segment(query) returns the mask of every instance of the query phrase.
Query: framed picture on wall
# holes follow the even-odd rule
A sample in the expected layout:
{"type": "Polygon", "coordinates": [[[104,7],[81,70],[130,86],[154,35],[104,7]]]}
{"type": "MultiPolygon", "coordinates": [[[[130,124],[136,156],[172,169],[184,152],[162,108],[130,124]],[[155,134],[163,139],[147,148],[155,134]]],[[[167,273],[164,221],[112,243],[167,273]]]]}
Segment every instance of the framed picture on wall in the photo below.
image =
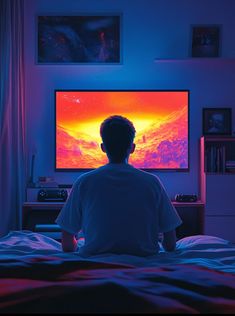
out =
{"type": "Polygon", "coordinates": [[[37,16],[37,54],[36,58],[38,64],[105,64],[109,63],[114,64],[121,64],[121,36],[120,32],[121,16],[120,14],[114,14],[112,15],[65,15],[61,16],[55,15],[41,15],[37,16]]]}
{"type": "Polygon", "coordinates": [[[191,30],[191,57],[208,57],[206,58],[215,57],[220,57],[221,53],[221,26],[219,25],[192,25],[191,30]]]}
{"type": "Polygon", "coordinates": [[[230,108],[203,108],[203,135],[231,135],[232,133],[232,109],[230,108]]]}

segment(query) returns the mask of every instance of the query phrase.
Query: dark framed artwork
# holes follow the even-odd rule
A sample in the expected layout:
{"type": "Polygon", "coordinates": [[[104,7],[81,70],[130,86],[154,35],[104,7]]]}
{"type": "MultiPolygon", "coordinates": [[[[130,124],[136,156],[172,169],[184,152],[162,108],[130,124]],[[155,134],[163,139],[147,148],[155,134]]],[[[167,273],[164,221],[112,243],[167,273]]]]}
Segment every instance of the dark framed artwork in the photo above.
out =
{"type": "Polygon", "coordinates": [[[90,64],[106,64],[108,63],[117,64],[121,63],[121,56],[120,45],[121,37],[120,31],[121,25],[121,14],[116,15],[65,15],[61,16],[53,15],[41,15],[37,16],[37,54],[36,58],[38,64],[68,64],[73,63],[90,64]]]}
{"type": "Polygon", "coordinates": [[[219,25],[193,25],[191,28],[191,57],[205,57],[207,58],[220,57],[221,53],[221,26],[219,25]]]}
{"type": "Polygon", "coordinates": [[[232,109],[230,108],[203,108],[203,135],[231,135],[232,133],[232,109]]]}

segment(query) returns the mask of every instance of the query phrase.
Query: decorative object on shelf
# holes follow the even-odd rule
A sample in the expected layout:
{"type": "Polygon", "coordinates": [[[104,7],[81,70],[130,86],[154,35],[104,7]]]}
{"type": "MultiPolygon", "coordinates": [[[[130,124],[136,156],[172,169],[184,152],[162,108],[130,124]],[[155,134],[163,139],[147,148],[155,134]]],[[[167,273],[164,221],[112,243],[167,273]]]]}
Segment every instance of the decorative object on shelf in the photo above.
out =
{"type": "Polygon", "coordinates": [[[113,14],[115,15],[86,15],[72,16],[74,15],[60,16],[53,15],[47,16],[37,16],[37,23],[38,30],[37,39],[37,63],[42,64],[73,64],[77,63],[88,64],[105,64],[109,63],[114,64],[120,64],[121,59],[120,52],[120,23],[121,15],[113,14]]]}
{"type": "Polygon", "coordinates": [[[196,202],[198,199],[196,194],[176,194],[175,197],[175,201],[180,202],[196,202]]]}
{"type": "Polygon", "coordinates": [[[38,177],[37,187],[46,188],[56,188],[58,187],[58,183],[55,181],[53,177],[41,176],[38,177]]]}
{"type": "Polygon", "coordinates": [[[191,31],[191,56],[194,57],[219,57],[221,53],[220,54],[221,40],[221,26],[219,25],[193,25],[191,31]]]}
{"type": "Polygon", "coordinates": [[[203,108],[203,135],[231,135],[232,133],[232,109],[230,108],[203,108]]]}

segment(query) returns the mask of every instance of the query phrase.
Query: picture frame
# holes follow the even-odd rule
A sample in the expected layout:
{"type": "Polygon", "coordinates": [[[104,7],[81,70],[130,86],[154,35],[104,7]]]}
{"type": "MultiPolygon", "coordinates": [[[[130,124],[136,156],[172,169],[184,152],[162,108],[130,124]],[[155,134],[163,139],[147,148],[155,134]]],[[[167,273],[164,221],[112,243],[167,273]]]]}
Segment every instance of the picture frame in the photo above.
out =
{"type": "Polygon", "coordinates": [[[213,58],[220,57],[221,55],[221,40],[222,26],[220,25],[192,25],[191,28],[191,48],[190,46],[191,53],[191,57],[206,58],[213,58]]]}
{"type": "Polygon", "coordinates": [[[84,14],[78,15],[37,15],[37,37],[36,60],[37,64],[121,64],[121,13],[118,14],[113,14],[91,15],[84,14]]]}
{"type": "Polygon", "coordinates": [[[232,133],[232,109],[230,108],[203,108],[202,116],[203,122],[203,135],[231,135],[232,133]]]}

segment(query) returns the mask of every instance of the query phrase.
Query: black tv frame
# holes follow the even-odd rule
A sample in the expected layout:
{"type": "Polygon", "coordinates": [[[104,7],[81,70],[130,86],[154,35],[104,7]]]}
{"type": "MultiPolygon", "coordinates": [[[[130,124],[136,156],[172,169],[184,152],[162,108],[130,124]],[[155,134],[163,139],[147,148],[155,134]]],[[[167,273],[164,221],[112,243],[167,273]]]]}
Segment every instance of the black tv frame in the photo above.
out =
{"type": "Polygon", "coordinates": [[[187,92],[188,94],[188,167],[186,168],[138,168],[141,170],[148,172],[189,172],[190,170],[190,90],[188,89],[80,89],[74,88],[76,89],[54,89],[54,170],[57,172],[87,172],[97,169],[95,168],[57,168],[56,165],[56,93],[59,92],[115,92],[135,92],[133,91],[140,92],[176,92],[187,92]]]}

